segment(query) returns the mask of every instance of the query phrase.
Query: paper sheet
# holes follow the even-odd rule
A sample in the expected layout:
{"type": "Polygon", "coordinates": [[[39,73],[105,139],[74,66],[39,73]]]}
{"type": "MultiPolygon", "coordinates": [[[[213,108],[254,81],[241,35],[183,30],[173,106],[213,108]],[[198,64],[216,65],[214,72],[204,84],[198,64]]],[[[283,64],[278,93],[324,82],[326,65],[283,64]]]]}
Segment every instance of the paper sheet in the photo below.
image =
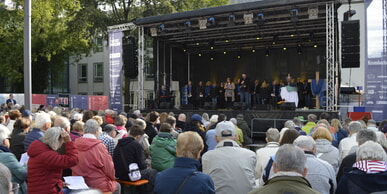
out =
{"type": "Polygon", "coordinates": [[[65,176],[67,177],[63,177],[65,181],[66,184],[67,182],[67,187],[72,190],[83,189],[89,189],[89,188],[86,184],[83,177],[81,176],[65,176]]]}
{"type": "Polygon", "coordinates": [[[21,156],[19,163],[23,166],[27,161],[28,163],[29,157],[27,153],[23,153],[21,156]]]}

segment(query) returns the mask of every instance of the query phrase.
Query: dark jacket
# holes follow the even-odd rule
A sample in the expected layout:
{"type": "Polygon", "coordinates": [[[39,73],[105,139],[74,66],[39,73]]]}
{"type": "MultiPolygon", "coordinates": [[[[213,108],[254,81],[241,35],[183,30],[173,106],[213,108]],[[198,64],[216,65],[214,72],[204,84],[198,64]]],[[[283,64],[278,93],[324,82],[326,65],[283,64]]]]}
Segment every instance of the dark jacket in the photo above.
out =
{"type": "Polygon", "coordinates": [[[260,98],[265,99],[269,99],[271,95],[271,89],[268,85],[268,87],[261,87],[259,91],[260,98]]]}
{"type": "Polygon", "coordinates": [[[183,132],[188,131],[192,131],[196,132],[201,136],[204,143],[204,148],[202,152],[203,155],[208,149],[208,147],[205,142],[206,142],[206,137],[205,132],[200,129],[196,124],[191,123],[187,123],[187,124],[183,130],[183,132]]]}
{"type": "Polygon", "coordinates": [[[50,148],[49,146],[38,140],[32,142],[27,152],[29,156],[27,180],[28,184],[28,194],[44,194],[63,193],[62,190],[63,184],[62,177],[62,173],[63,169],[68,168],[75,166],[78,162],[78,152],[74,142],[69,142],[65,143],[66,155],[62,155],[55,151],[50,148]],[[41,182],[44,181],[44,184],[41,182]]]}
{"type": "Polygon", "coordinates": [[[210,193],[215,194],[214,184],[210,176],[198,171],[200,164],[198,161],[190,158],[181,157],[177,157],[174,162],[173,168],[171,168],[157,174],[155,183],[154,192],[156,194],[172,193],[176,193],[179,187],[188,176],[192,175],[187,181],[182,188],[179,193],[200,193],[205,194],[210,193]]]}
{"type": "Polygon", "coordinates": [[[11,137],[10,148],[12,152],[16,157],[17,160],[20,160],[21,154],[23,154],[25,152],[24,149],[24,140],[27,134],[25,133],[23,129],[14,128],[14,129],[12,132],[11,137]]]}
{"type": "Polygon", "coordinates": [[[176,128],[179,128],[183,130],[185,128],[186,124],[187,123],[179,120],[176,120],[176,128]]]}
{"type": "Polygon", "coordinates": [[[217,98],[218,96],[218,92],[219,90],[217,86],[213,87],[215,86],[211,86],[210,95],[211,98],[217,98]]]}
{"type": "Polygon", "coordinates": [[[120,139],[115,149],[114,150],[113,158],[116,175],[117,178],[121,180],[130,181],[128,175],[128,168],[129,164],[133,163],[137,163],[141,171],[142,170],[147,168],[147,166],[145,162],[145,158],[142,147],[141,146],[133,137],[125,137],[127,138],[120,139]]]}
{"type": "Polygon", "coordinates": [[[31,143],[35,140],[37,140],[42,137],[43,137],[44,133],[43,131],[42,131],[38,128],[33,128],[32,131],[29,132],[26,136],[24,140],[24,151],[26,152],[31,143]]]}
{"type": "Polygon", "coordinates": [[[356,152],[355,152],[353,153],[352,153],[343,158],[343,160],[341,162],[338,172],[336,176],[337,183],[339,184],[339,183],[341,179],[344,174],[344,169],[347,168],[351,168],[356,161],[356,152]]]}
{"type": "Polygon", "coordinates": [[[274,177],[268,181],[265,185],[256,189],[252,190],[249,194],[285,194],[289,193],[300,194],[316,194],[320,193],[312,189],[310,184],[306,178],[299,176],[277,176],[279,177],[274,177]]]}
{"type": "Polygon", "coordinates": [[[345,130],[340,128],[338,132],[336,132],[335,137],[336,135],[336,140],[332,141],[332,145],[336,147],[337,148],[338,148],[340,141],[348,136],[348,134],[345,130]]]}
{"type": "Polygon", "coordinates": [[[336,194],[365,194],[384,191],[384,194],[387,190],[387,172],[369,174],[356,168],[348,168],[346,169],[345,170],[344,175],[341,180],[337,187],[336,194]]]}
{"type": "Polygon", "coordinates": [[[149,122],[146,122],[146,125],[145,132],[149,137],[149,143],[151,144],[153,140],[153,139],[158,133],[155,128],[153,124],[149,122]]]}
{"type": "Polygon", "coordinates": [[[246,121],[242,119],[237,118],[237,126],[242,130],[243,134],[243,141],[244,139],[243,145],[251,144],[252,142],[251,137],[250,139],[251,135],[250,129],[246,121]]]}
{"type": "Polygon", "coordinates": [[[241,78],[239,83],[241,87],[240,93],[241,92],[250,92],[251,88],[250,83],[251,85],[250,80],[247,76],[245,79],[241,78]]]}

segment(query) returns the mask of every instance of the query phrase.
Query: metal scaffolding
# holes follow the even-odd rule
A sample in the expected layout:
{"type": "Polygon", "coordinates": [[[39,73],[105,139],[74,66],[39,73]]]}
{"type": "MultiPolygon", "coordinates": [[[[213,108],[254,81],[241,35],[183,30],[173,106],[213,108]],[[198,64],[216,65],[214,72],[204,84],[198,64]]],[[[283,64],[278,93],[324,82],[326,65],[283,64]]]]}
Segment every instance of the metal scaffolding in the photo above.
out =
{"type": "Polygon", "coordinates": [[[336,75],[337,77],[338,67],[335,57],[335,15],[334,2],[331,2],[326,4],[326,62],[327,82],[326,105],[326,110],[329,111],[337,111],[337,82],[335,78],[336,75]]]}
{"type": "Polygon", "coordinates": [[[145,46],[144,39],[144,28],[143,26],[139,26],[138,29],[138,96],[137,94],[138,100],[138,109],[142,110],[145,109],[144,90],[144,79],[145,75],[144,66],[144,59],[145,51],[144,44],[145,46]]]}

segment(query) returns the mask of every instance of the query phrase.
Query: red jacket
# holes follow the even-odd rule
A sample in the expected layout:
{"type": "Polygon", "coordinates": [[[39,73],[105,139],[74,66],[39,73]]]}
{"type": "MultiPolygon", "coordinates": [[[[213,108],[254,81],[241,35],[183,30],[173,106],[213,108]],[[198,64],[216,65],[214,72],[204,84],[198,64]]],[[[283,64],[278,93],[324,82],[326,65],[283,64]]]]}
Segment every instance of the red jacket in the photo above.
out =
{"type": "Polygon", "coordinates": [[[72,172],[73,176],[83,176],[87,185],[91,188],[99,189],[103,192],[112,192],[116,189],[115,174],[114,164],[112,158],[108,152],[106,147],[101,140],[81,137],[81,138],[76,139],[75,144],[77,145],[79,152],[79,162],[76,166],[72,167],[72,172]]]}
{"type": "Polygon", "coordinates": [[[28,148],[27,152],[30,158],[28,162],[28,171],[27,175],[28,189],[28,194],[50,194],[57,193],[62,194],[63,181],[62,180],[62,173],[63,169],[72,167],[78,163],[78,152],[74,143],[72,142],[67,142],[65,145],[66,151],[66,155],[62,155],[55,151],[50,148],[49,146],[38,140],[34,140],[28,148]]]}

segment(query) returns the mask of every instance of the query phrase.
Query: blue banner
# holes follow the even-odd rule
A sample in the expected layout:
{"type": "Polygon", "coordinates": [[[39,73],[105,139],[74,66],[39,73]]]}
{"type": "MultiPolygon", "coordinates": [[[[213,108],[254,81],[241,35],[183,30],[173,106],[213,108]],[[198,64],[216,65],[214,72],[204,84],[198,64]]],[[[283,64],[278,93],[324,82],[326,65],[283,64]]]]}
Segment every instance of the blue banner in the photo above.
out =
{"type": "Polygon", "coordinates": [[[46,94],[46,106],[50,106],[54,107],[58,105],[57,100],[58,96],[56,95],[52,95],[48,94],[47,96],[46,94]]]}
{"type": "Polygon", "coordinates": [[[122,39],[123,33],[120,31],[112,31],[110,32],[109,33],[109,63],[110,85],[110,109],[114,110],[118,112],[121,112],[123,107],[122,92],[122,39]]]}
{"type": "Polygon", "coordinates": [[[89,109],[88,104],[88,96],[86,95],[70,95],[70,104],[71,102],[70,106],[72,109],[75,108],[83,109],[87,110],[89,109]]]}

